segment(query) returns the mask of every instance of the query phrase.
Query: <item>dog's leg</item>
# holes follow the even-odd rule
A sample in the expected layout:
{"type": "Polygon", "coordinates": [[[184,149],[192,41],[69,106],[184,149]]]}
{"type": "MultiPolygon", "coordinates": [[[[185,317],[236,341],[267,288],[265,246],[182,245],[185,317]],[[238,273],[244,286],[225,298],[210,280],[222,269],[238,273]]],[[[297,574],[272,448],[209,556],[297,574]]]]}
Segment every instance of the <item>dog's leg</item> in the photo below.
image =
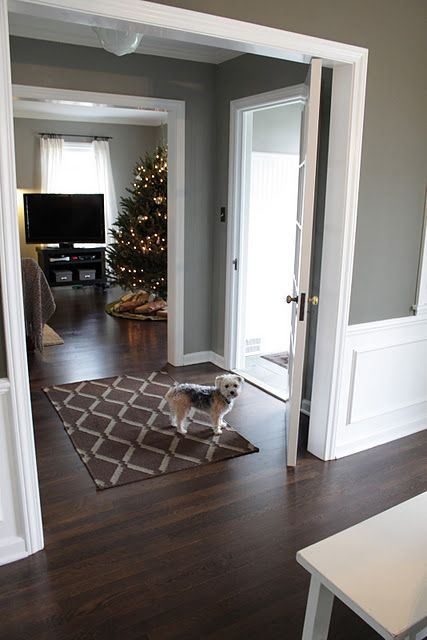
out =
{"type": "Polygon", "coordinates": [[[222,418],[223,412],[223,408],[216,403],[212,405],[210,413],[212,425],[213,430],[216,435],[222,434],[222,429],[223,423],[222,418]]]}
{"type": "Polygon", "coordinates": [[[182,434],[186,434],[187,430],[186,419],[188,414],[189,408],[188,404],[184,398],[180,398],[178,402],[176,403],[175,407],[175,411],[176,423],[177,431],[182,434]]]}
{"type": "Polygon", "coordinates": [[[170,416],[171,426],[176,427],[177,427],[177,419],[175,411],[172,408],[170,411],[170,416]]]}
{"type": "Polygon", "coordinates": [[[168,405],[171,424],[171,426],[177,427],[177,424],[176,411],[175,398],[172,396],[166,396],[166,398],[168,405]]]}
{"type": "Polygon", "coordinates": [[[220,417],[220,425],[223,429],[223,427],[227,427],[227,423],[224,419],[225,415],[229,413],[231,410],[231,406],[229,406],[222,411],[219,417],[220,417]]]}

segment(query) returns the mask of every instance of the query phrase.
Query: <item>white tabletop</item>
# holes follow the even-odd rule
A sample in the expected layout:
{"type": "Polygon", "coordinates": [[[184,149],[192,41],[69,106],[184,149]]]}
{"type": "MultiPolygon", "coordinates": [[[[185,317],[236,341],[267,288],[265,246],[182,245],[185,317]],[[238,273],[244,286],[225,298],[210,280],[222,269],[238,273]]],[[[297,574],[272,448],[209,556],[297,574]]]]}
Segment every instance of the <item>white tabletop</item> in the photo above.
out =
{"type": "Polygon", "coordinates": [[[335,535],[321,541],[298,552],[297,561],[311,573],[319,577],[328,588],[367,621],[385,637],[400,638],[408,629],[427,627],[427,491],[411,499],[335,535]]]}

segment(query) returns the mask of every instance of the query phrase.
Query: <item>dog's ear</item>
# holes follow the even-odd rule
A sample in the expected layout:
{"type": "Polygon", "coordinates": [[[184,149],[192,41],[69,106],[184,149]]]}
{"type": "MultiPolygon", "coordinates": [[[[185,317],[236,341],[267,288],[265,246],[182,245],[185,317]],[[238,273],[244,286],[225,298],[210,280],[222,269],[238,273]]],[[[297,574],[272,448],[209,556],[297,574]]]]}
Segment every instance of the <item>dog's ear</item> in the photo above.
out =
{"type": "Polygon", "coordinates": [[[236,376],[237,379],[240,384],[242,384],[244,380],[241,376],[236,376]]]}
{"type": "Polygon", "coordinates": [[[220,375],[215,378],[215,386],[219,387],[222,380],[223,376],[223,375],[220,375]]]}

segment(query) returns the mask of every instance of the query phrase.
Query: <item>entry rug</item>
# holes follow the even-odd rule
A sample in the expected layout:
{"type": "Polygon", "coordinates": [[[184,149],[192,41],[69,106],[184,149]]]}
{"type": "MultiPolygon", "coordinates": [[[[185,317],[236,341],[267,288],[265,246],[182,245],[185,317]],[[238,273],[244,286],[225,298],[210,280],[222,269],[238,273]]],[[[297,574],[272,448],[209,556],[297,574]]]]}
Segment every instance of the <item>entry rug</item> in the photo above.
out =
{"type": "Polygon", "coordinates": [[[289,360],[289,356],[288,352],[280,352],[282,353],[270,354],[260,356],[266,360],[276,364],[284,368],[288,368],[289,360]]]}
{"type": "Polygon", "coordinates": [[[196,410],[190,411],[188,433],[182,436],[171,426],[167,403],[164,397],[175,381],[166,373],[154,371],[143,377],[121,376],[54,386],[43,389],[58,413],[71,440],[82,461],[86,466],[98,489],[105,489],[247,454],[259,451],[254,445],[229,426],[219,435],[213,435],[208,415],[196,410]]]}

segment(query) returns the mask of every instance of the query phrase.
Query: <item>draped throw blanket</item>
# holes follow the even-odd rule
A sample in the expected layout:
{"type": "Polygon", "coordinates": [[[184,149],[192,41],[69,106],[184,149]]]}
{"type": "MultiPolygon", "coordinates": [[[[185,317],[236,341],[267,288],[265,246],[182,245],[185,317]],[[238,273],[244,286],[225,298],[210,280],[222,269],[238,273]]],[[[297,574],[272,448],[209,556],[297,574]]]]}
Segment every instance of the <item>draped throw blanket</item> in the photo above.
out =
{"type": "Polygon", "coordinates": [[[26,333],[29,342],[34,349],[42,352],[43,348],[43,329],[44,325],[54,312],[56,308],[55,302],[51,291],[45,276],[43,272],[35,260],[31,258],[23,258],[21,261],[23,290],[24,312],[25,317],[26,333]]]}

